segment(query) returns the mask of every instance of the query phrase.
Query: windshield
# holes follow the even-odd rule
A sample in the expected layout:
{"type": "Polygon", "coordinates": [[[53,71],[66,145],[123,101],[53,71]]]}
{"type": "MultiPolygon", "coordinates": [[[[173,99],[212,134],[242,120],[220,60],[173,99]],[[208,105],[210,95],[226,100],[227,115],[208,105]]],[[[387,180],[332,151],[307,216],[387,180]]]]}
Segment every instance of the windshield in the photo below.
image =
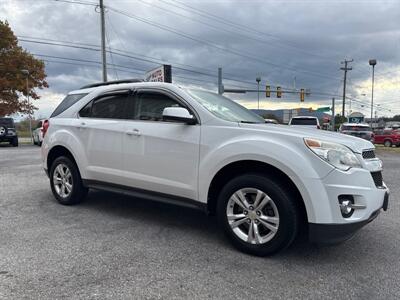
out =
{"type": "Polygon", "coordinates": [[[372,129],[370,127],[366,126],[355,126],[347,125],[343,125],[342,128],[343,131],[372,131],[372,129]]]}
{"type": "Polygon", "coordinates": [[[13,128],[14,126],[14,124],[13,119],[9,118],[0,118],[0,125],[7,126],[9,128],[13,128]]]}
{"type": "Polygon", "coordinates": [[[198,102],[205,108],[217,117],[223,119],[227,121],[247,123],[264,123],[264,119],[242,106],[238,104],[232,100],[226,97],[210,92],[198,90],[188,90],[189,94],[198,102]]]}
{"type": "Polygon", "coordinates": [[[290,124],[293,125],[317,125],[317,119],[311,118],[293,118],[290,124]]]}

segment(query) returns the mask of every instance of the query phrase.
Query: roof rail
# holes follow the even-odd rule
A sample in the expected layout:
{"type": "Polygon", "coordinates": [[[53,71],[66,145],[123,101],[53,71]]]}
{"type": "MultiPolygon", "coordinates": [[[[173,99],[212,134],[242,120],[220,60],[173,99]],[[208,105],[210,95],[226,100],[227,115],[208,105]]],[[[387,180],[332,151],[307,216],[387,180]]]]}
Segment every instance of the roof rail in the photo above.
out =
{"type": "Polygon", "coordinates": [[[141,79],[125,79],[123,80],[119,80],[103,82],[100,82],[86,85],[81,87],[80,89],[84,89],[89,88],[102,86],[115,84],[132,83],[142,82],[145,80],[141,79]]]}

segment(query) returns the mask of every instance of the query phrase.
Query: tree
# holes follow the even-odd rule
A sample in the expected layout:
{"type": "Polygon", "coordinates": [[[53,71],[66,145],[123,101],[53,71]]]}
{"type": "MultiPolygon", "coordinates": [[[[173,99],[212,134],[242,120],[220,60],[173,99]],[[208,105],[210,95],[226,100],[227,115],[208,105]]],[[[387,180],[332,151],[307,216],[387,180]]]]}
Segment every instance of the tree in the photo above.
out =
{"type": "Polygon", "coordinates": [[[28,83],[28,91],[30,99],[36,100],[40,98],[33,88],[43,89],[49,87],[46,81],[45,66],[43,61],[39,60],[18,45],[18,41],[8,23],[0,20],[0,108],[0,117],[18,112],[25,113],[30,113],[37,108],[32,105],[34,104],[29,105],[27,99],[26,75],[22,74],[21,70],[29,70],[28,83]],[[23,100],[18,100],[21,95],[25,96],[23,100]]]}

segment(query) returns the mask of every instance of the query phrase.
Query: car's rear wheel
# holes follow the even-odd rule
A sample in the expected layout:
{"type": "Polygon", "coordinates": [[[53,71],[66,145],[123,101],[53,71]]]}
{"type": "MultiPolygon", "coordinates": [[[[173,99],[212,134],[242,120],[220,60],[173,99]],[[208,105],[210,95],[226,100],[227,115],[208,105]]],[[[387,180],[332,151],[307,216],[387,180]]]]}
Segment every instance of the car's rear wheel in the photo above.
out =
{"type": "Polygon", "coordinates": [[[50,173],[50,182],[52,191],[54,195],[58,202],[64,205],[70,205],[79,203],[86,197],[88,190],[87,188],[83,186],[82,180],[77,166],[70,158],[63,156],[55,159],[51,166],[50,173]]]}
{"type": "Polygon", "coordinates": [[[390,140],[386,140],[384,143],[384,146],[387,147],[391,147],[392,146],[392,142],[390,140]]]}
{"type": "Polygon", "coordinates": [[[259,174],[246,174],[235,178],[230,181],[223,187],[218,200],[218,217],[226,235],[235,247],[244,252],[259,256],[263,256],[270,255],[284,249],[290,245],[296,237],[298,230],[300,217],[295,202],[291,194],[281,187],[279,183],[266,176],[259,174]]]}

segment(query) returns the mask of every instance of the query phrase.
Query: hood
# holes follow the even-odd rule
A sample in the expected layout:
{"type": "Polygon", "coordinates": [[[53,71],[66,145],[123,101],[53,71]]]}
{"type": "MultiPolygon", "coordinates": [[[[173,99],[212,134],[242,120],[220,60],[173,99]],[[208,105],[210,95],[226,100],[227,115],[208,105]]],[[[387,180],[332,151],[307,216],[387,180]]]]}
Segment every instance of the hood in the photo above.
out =
{"type": "Polygon", "coordinates": [[[245,128],[251,130],[259,131],[267,133],[284,135],[293,137],[304,138],[310,138],[322,140],[328,142],[338,143],[346,146],[354,152],[359,153],[366,149],[371,149],[375,148],[373,144],[366,140],[356,137],[335,132],[333,132],[306,127],[295,127],[284,125],[262,124],[246,124],[242,123],[238,125],[242,128],[245,128]]]}

